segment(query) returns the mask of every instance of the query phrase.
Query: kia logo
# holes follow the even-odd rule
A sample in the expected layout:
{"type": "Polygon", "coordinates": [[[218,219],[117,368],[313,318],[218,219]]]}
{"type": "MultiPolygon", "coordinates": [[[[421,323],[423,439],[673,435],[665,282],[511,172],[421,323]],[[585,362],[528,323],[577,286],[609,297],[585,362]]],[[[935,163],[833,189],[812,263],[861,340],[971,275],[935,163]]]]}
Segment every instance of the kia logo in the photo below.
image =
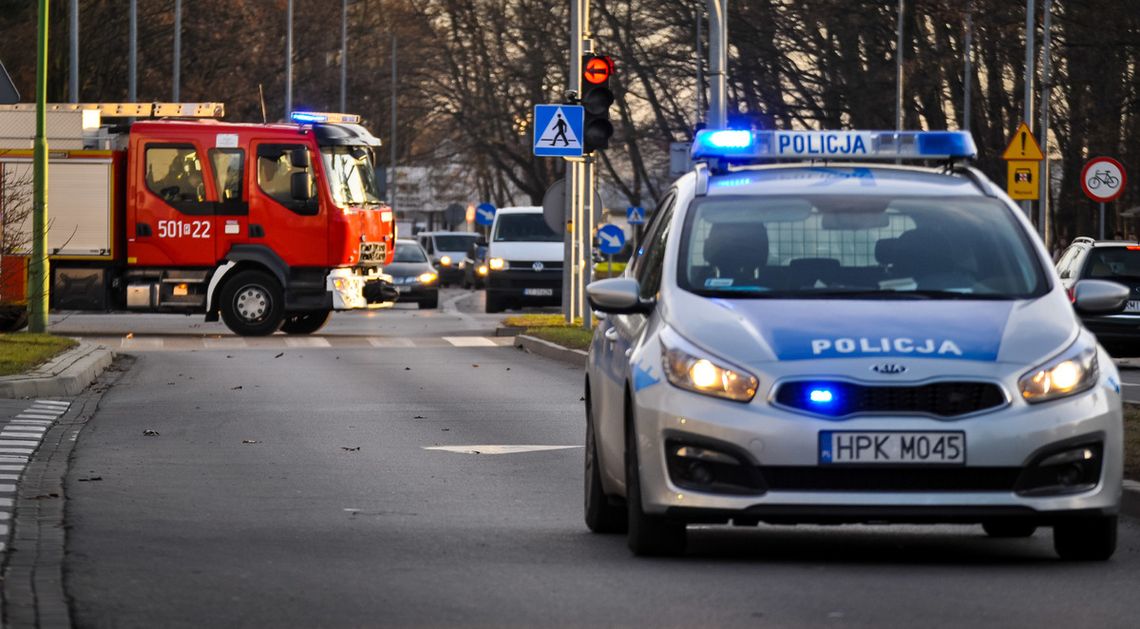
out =
{"type": "Polygon", "coordinates": [[[887,375],[894,375],[901,374],[907,371],[907,367],[903,365],[895,363],[885,363],[876,365],[871,368],[876,373],[887,375]]]}
{"type": "Polygon", "coordinates": [[[535,272],[540,272],[544,270],[544,265],[541,261],[537,261],[533,263],[532,268],[535,272]]]}

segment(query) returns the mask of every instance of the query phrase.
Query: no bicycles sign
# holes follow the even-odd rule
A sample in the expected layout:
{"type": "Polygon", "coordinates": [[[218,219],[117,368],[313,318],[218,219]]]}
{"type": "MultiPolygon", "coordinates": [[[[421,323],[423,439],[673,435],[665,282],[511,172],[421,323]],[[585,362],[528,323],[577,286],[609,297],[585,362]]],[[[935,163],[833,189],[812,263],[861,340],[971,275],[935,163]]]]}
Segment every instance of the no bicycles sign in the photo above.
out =
{"type": "Polygon", "coordinates": [[[1126,176],[1123,166],[1114,159],[1106,157],[1098,157],[1088,162],[1084,167],[1081,174],[1081,184],[1085,194],[1091,199],[1102,203],[1114,201],[1123,193],[1126,183],[1126,176]]]}

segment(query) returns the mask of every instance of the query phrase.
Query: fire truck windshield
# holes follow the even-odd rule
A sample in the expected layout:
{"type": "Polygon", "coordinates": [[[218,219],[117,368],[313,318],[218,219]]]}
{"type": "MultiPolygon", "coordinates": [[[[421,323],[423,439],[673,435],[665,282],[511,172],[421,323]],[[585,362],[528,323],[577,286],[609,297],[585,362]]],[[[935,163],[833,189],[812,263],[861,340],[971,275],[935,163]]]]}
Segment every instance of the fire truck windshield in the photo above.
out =
{"type": "Polygon", "coordinates": [[[329,180],[332,197],[339,206],[374,204],[381,203],[376,188],[375,172],[367,149],[363,147],[340,146],[330,147],[321,147],[323,163],[329,180]]]}

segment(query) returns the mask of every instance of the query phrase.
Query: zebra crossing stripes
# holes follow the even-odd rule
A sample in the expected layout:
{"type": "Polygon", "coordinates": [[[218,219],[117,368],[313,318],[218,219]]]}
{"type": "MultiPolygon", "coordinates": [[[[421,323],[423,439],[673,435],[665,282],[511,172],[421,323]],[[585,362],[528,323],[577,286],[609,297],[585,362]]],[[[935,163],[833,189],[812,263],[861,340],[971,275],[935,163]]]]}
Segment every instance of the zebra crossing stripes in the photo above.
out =
{"type": "MultiPolygon", "coordinates": [[[[180,335],[181,336],[123,337],[91,336],[82,339],[127,352],[221,350],[296,350],[378,348],[425,349],[452,348],[499,348],[513,345],[514,337],[469,336],[417,337],[350,336],[345,335],[305,336],[276,335],[264,337],[211,337],[180,335]]],[[[26,410],[27,418],[35,418],[36,414],[45,412],[45,406],[26,410]]]]}
{"type": "Polygon", "coordinates": [[[10,531],[9,523],[12,519],[19,482],[29,459],[38,447],[51,424],[58,420],[70,407],[70,402],[55,400],[36,400],[15,417],[0,424],[0,553],[6,552],[10,531]]]}

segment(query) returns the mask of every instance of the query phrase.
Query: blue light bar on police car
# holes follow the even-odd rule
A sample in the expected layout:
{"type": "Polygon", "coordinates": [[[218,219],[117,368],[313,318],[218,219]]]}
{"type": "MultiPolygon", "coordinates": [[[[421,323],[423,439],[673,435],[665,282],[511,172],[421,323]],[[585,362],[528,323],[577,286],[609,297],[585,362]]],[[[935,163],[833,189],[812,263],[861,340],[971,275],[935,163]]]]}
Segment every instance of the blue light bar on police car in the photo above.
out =
{"type": "Polygon", "coordinates": [[[315,112],[295,111],[290,114],[290,119],[294,122],[300,124],[323,123],[359,123],[361,120],[361,116],[355,114],[320,112],[315,112]]]}
{"type": "Polygon", "coordinates": [[[963,131],[756,131],[722,129],[699,131],[695,137],[691,152],[693,159],[724,159],[730,161],[749,161],[771,159],[896,160],[903,159],[925,160],[972,159],[977,155],[977,150],[971,134],[963,131]]]}

